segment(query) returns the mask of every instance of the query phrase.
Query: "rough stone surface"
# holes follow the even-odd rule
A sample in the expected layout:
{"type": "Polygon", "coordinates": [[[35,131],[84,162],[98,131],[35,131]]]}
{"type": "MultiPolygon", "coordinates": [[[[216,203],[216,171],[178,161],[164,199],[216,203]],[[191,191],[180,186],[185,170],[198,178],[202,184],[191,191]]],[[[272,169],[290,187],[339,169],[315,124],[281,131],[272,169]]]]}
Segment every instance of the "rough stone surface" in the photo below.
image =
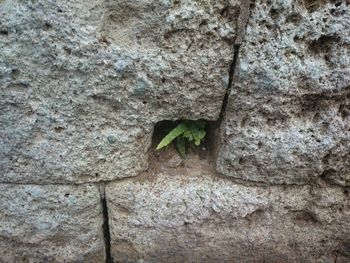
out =
{"type": "Polygon", "coordinates": [[[350,261],[350,0],[252,0],[249,23],[244,35],[244,19],[237,20],[241,8],[248,5],[246,0],[61,0],[0,0],[0,262],[10,263],[25,262],[104,262],[108,256],[108,237],[103,218],[109,216],[113,262],[288,262],[345,263],[350,261]],[[208,123],[207,139],[199,148],[188,148],[186,158],[181,158],[172,146],[156,153],[150,148],[166,132],[167,120],[192,119],[217,120],[221,121],[208,123]],[[227,90],[234,43],[240,43],[244,37],[228,103],[223,97],[227,90]],[[107,211],[98,191],[96,182],[107,183],[107,211]],[[221,137],[215,132],[221,124],[221,137]],[[228,110],[221,115],[221,108],[228,110]]]}
{"type": "Polygon", "coordinates": [[[350,258],[350,201],[348,193],[339,187],[315,188],[309,186],[271,187],[259,187],[239,185],[224,179],[220,179],[193,171],[196,176],[180,174],[173,176],[158,173],[153,179],[140,181],[130,180],[109,184],[107,191],[110,225],[112,241],[111,245],[114,262],[336,262],[348,262],[350,258]]]}
{"type": "Polygon", "coordinates": [[[202,1],[109,1],[101,0],[55,1],[39,0],[35,1],[3,0],[0,4],[0,72],[1,104],[0,135],[1,141],[0,164],[1,182],[52,183],[86,182],[112,179],[136,175],[147,168],[147,150],[151,142],[152,131],[156,122],[166,119],[217,119],[228,80],[228,70],[231,58],[238,4],[238,0],[202,1]]]}
{"type": "Polygon", "coordinates": [[[101,204],[98,189],[91,185],[77,186],[65,186],[5,185],[1,184],[0,189],[0,263],[13,263],[24,262],[28,263],[41,262],[105,262],[105,251],[102,230],[102,215],[101,204]]]}
{"type": "Polygon", "coordinates": [[[238,75],[230,97],[224,131],[224,139],[218,160],[218,169],[220,173],[240,179],[275,184],[300,184],[311,183],[319,178],[333,184],[350,185],[350,11],[349,1],[257,1],[252,11],[244,43],[240,51],[240,64],[237,70],[238,75]]]}

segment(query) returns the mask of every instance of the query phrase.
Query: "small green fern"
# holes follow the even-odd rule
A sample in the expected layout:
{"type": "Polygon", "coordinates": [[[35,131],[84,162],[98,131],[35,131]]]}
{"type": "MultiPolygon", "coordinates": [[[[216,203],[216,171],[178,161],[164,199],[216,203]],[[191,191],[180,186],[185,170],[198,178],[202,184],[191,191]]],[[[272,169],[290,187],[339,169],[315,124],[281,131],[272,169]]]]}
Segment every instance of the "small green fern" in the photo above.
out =
{"type": "Polygon", "coordinates": [[[184,121],[179,124],[166,135],[157,146],[156,150],[160,150],[168,145],[175,139],[177,139],[177,147],[178,151],[183,158],[186,154],[186,141],[191,142],[193,141],[196,146],[199,146],[201,142],[204,138],[206,134],[205,127],[207,122],[199,120],[194,121],[184,121]]]}

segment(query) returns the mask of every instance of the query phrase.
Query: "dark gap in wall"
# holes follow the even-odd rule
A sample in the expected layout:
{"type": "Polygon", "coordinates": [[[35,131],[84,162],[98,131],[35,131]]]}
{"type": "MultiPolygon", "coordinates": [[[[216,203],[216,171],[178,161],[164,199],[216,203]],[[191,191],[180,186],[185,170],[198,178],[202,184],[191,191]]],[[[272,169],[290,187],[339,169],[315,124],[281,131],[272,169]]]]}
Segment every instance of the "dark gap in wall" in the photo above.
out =
{"type": "MultiPolygon", "coordinates": [[[[179,120],[173,121],[169,120],[165,120],[157,123],[156,123],[153,134],[152,141],[152,149],[155,149],[161,140],[174,128],[179,124],[184,121],[187,121],[185,120],[179,120]]],[[[191,144],[188,144],[189,148],[196,150],[196,148],[206,148],[203,151],[210,153],[212,148],[213,144],[215,141],[213,138],[213,131],[216,126],[216,121],[207,121],[203,120],[206,124],[205,131],[206,129],[206,135],[199,146],[197,147],[191,144]]]]}
{"type": "Polygon", "coordinates": [[[232,63],[230,64],[229,75],[229,81],[228,86],[225,93],[221,109],[220,114],[219,120],[217,120],[221,123],[223,121],[226,111],[229,98],[232,88],[233,81],[235,73],[235,71],[238,61],[239,54],[240,44],[234,46],[234,53],[232,63]]]}
{"type": "Polygon", "coordinates": [[[164,137],[174,128],[183,121],[189,121],[187,120],[179,120],[173,121],[169,120],[165,120],[157,123],[154,128],[151,147],[149,153],[150,158],[149,161],[150,165],[148,173],[156,172],[172,169],[174,173],[176,169],[179,171],[183,168],[187,167],[190,163],[195,162],[199,169],[200,163],[205,167],[206,171],[210,167],[214,167],[214,158],[216,143],[216,132],[218,125],[218,121],[205,121],[206,125],[205,127],[206,135],[199,146],[195,146],[193,142],[186,142],[186,156],[181,157],[176,147],[176,139],[167,146],[159,150],[155,150],[157,146],[164,137]]]}
{"type": "Polygon", "coordinates": [[[104,185],[100,185],[100,194],[102,209],[103,219],[103,223],[102,227],[104,236],[105,250],[106,259],[106,263],[113,263],[113,260],[111,256],[111,241],[109,224],[108,209],[105,192],[105,187],[104,185]]]}

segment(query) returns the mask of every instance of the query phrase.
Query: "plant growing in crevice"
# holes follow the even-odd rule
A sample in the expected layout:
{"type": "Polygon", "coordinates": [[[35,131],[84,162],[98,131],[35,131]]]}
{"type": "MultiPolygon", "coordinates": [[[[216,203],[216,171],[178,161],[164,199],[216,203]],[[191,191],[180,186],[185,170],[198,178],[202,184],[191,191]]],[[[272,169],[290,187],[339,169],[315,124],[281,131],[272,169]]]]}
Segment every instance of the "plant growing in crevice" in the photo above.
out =
{"type": "Polygon", "coordinates": [[[201,120],[187,120],[183,121],[170,131],[161,141],[156,148],[157,151],[169,145],[172,141],[176,139],[176,146],[179,153],[184,158],[186,154],[186,144],[193,142],[195,146],[199,146],[206,135],[206,129],[205,131],[206,122],[201,120]]]}

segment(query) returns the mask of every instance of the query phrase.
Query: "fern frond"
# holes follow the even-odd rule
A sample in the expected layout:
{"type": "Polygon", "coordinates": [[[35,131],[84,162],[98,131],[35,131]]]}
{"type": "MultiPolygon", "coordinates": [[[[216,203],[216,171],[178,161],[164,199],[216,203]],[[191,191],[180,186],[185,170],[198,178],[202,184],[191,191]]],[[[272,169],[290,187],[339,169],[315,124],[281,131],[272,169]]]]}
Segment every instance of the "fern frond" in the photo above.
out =
{"type": "Polygon", "coordinates": [[[195,145],[198,146],[200,145],[201,141],[205,136],[206,135],[206,131],[202,129],[194,131],[194,133],[195,145]]]}
{"type": "Polygon", "coordinates": [[[197,136],[196,136],[199,130],[200,129],[196,126],[194,121],[193,121],[189,123],[189,130],[194,141],[195,141],[195,145],[197,145],[196,141],[197,142],[198,141],[197,136]]]}
{"type": "Polygon", "coordinates": [[[177,137],[183,134],[188,128],[186,124],[184,123],[182,123],[178,125],[166,135],[158,145],[156,149],[157,150],[158,150],[168,145],[177,137]]]}
{"type": "Polygon", "coordinates": [[[165,147],[171,143],[175,139],[177,139],[177,149],[182,158],[184,158],[186,154],[186,140],[189,142],[193,141],[196,146],[200,145],[202,140],[206,135],[205,127],[207,122],[200,120],[188,120],[182,122],[169,132],[161,141],[158,145],[156,149],[157,150],[161,149],[165,147]]]}
{"type": "Polygon", "coordinates": [[[201,140],[205,137],[206,133],[205,128],[204,130],[205,125],[206,125],[204,121],[196,120],[198,121],[188,121],[189,131],[191,135],[191,139],[194,140],[194,144],[197,146],[199,146],[201,142],[201,140]]]}
{"type": "Polygon", "coordinates": [[[183,137],[187,138],[189,142],[190,141],[194,140],[194,138],[192,134],[190,129],[189,128],[183,133],[183,137]]]}

